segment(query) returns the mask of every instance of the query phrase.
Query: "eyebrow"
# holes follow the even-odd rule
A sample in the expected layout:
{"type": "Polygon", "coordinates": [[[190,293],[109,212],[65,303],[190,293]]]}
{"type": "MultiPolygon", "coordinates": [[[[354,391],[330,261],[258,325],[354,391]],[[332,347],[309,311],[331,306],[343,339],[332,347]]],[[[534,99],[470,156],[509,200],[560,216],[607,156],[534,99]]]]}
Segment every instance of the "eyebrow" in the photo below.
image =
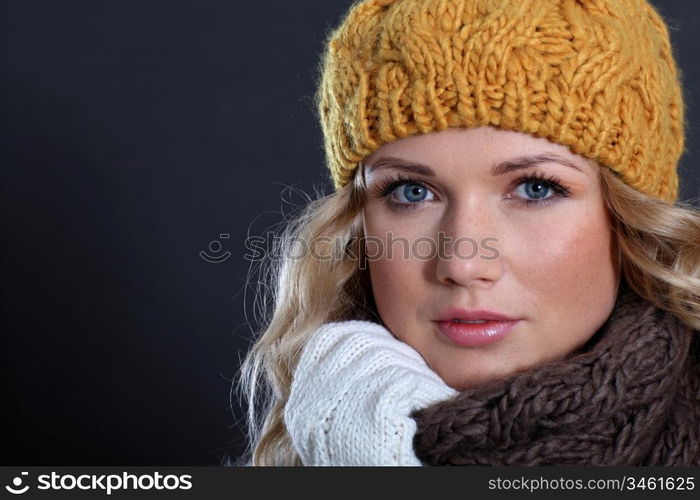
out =
{"type": "MultiPolygon", "coordinates": [[[[515,171],[532,167],[542,163],[558,163],[564,166],[572,168],[583,173],[583,170],[577,165],[571,161],[559,155],[551,153],[542,153],[544,154],[522,156],[500,162],[492,167],[490,171],[492,176],[500,176],[515,171]]],[[[436,177],[435,173],[429,166],[422,164],[394,157],[382,157],[372,165],[368,167],[368,172],[375,172],[382,169],[392,168],[406,172],[420,174],[430,177],[436,177]]]]}

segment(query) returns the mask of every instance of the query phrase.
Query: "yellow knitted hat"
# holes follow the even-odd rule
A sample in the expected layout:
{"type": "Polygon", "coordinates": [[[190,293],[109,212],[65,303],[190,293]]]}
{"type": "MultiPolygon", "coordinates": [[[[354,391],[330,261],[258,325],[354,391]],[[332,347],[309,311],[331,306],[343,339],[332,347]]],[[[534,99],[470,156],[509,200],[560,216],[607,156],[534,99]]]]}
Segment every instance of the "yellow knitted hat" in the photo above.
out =
{"type": "Polygon", "coordinates": [[[341,25],[331,33],[322,62],[322,73],[316,100],[323,130],[328,167],[336,190],[350,182],[360,161],[383,144],[412,134],[443,130],[448,127],[492,126],[529,133],[568,146],[575,153],[587,156],[619,173],[626,183],[654,198],[675,202],[678,196],[677,162],[684,150],[684,108],[679,72],[673,57],[667,28],[659,14],[644,0],[367,0],[354,3],[341,25]]]}

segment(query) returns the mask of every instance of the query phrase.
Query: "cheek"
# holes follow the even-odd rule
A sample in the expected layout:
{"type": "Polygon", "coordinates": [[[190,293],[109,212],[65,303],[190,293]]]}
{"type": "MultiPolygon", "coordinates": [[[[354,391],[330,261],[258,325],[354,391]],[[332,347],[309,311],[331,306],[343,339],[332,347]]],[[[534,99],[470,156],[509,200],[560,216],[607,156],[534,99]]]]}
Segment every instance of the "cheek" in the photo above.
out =
{"type": "MultiPolygon", "coordinates": [[[[405,332],[416,324],[420,300],[424,299],[428,285],[425,273],[425,262],[415,258],[416,240],[425,236],[426,225],[406,224],[388,214],[367,212],[365,216],[365,247],[373,294],[378,311],[384,323],[394,332],[405,332]]],[[[431,247],[418,245],[418,252],[429,252],[431,247]]]]}
{"type": "Polygon", "coordinates": [[[403,332],[408,325],[415,324],[420,297],[425,295],[426,285],[422,280],[422,274],[419,262],[414,259],[402,259],[402,245],[394,245],[394,255],[389,259],[385,254],[378,258],[369,259],[368,263],[371,280],[371,285],[378,311],[385,324],[394,332],[403,332]]]}
{"type": "Polygon", "coordinates": [[[511,266],[518,279],[533,295],[533,300],[542,311],[546,310],[553,317],[566,315],[570,319],[590,312],[589,316],[596,316],[595,311],[599,311],[604,315],[615,295],[616,278],[615,263],[611,252],[612,237],[604,211],[590,210],[577,217],[573,214],[564,220],[532,230],[527,238],[521,235],[517,241],[520,249],[511,266]]]}

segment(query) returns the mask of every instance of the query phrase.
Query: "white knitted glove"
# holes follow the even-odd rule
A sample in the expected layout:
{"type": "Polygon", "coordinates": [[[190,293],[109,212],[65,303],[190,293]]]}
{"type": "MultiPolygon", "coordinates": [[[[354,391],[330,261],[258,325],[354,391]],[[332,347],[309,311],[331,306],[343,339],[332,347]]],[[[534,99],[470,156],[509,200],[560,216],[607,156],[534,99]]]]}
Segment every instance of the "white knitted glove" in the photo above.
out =
{"type": "Polygon", "coordinates": [[[398,340],[382,325],[368,321],[353,320],[325,324],[313,334],[304,348],[294,375],[289,399],[285,407],[284,421],[294,446],[304,465],[422,465],[413,451],[412,443],[416,430],[416,422],[409,416],[414,410],[448,398],[458,393],[429,368],[419,353],[407,344],[398,340]]]}

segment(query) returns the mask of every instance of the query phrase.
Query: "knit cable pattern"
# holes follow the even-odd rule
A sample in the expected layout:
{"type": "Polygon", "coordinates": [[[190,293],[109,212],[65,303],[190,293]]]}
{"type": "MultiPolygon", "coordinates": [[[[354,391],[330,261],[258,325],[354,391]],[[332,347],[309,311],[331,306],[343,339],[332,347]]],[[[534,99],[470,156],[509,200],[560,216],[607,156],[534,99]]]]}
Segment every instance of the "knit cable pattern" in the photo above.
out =
{"type": "Polygon", "coordinates": [[[662,200],[675,201],[678,196],[677,162],[684,150],[684,107],[679,73],[672,52],[667,28],[659,14],[645,0],[368,0],[355,3],[341,24],[330,35],[324,55],[317,101],[330,173],[336,190],[351,181],[360,160],[384,144],[406,136],[457,127],[493,126],[527,133],[569,146],[573,152],[592,158],[619,173],[624,181],[641,192],[662,200]]]}

